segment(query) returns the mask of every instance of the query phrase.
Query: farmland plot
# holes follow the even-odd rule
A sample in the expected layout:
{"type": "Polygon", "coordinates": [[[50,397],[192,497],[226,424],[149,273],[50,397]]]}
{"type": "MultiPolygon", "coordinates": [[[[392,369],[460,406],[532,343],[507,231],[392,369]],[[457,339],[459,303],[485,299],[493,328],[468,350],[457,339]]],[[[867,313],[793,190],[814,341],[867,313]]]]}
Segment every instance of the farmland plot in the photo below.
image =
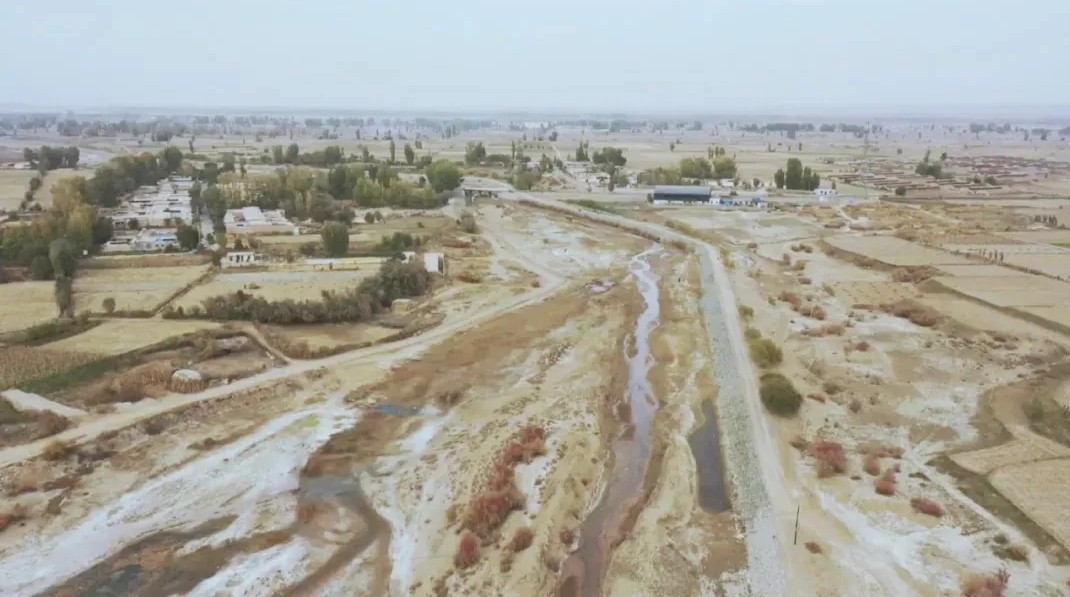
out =
{"type": "Polygon", "coordinates": [[[1039,524],[1064,546],[1070,545],[1070,459],[1057,459],[1010,466],[995,471],[990,477],[991,484],[1020,509],[1039,524]]]}
{"type": "Polygon", "coordinates": [[[836,249],[859,255],[891,266],[906,267],[947,264],[957,264],[966,265],[970,263],[966,258],[890,236],[843,236],[827,238],[827,242],[836,249]]]}

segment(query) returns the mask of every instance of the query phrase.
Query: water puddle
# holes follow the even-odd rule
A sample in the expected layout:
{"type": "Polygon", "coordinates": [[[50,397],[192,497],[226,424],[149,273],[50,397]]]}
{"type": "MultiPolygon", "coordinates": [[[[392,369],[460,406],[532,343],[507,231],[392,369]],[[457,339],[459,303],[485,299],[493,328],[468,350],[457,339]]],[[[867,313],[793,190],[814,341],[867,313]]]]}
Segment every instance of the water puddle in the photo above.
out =
{"type": "Polygon", "coordinates": [[[393,404],[378,404],[373,411],[389,415],[406,417],[410,416],[414,416],[420,413],[420,409],[393,404]]]}
{"type": "MultiPolygon", "coordinates": [[[[278,593],[279,597],[294,597],[319,594],[327,582],[378,540],[378,561],[387,563],[390,543],[390,526],[372,507],[359,481],[361,470],[348,474],[302,475],[297,495],[298,509],[298,533],[317,539],[330,541],[339,545],[325,563],[299,582],[278,593]],[[337,533],[338,526],[354,530],[347,533],[337,533]]],[[[389,572],[377,571],[374,585],[362,594],[373,595],[385,594],[389,572]]]]}
{"type": "Polygon", "coordinates": [[[712,400],[705,400],[703,406],[704,424],[693,433],[689,439],[689,444],[696,462],[699,487],[699,504],[705,510],[717,513],[727,511],[731,507],[724,483],[724,470],[718,429],[712,400]]]}
{"type": "Polygon", "coordinates": [[[660,310],[657,276],[653,272],[648,258],[660,249],[656,246],[632,258],[628,265],[646,305],[636,322],[634,355],[625,354],[629,369],[627,407],[620,410],[630,413],[630,421],[622,420],[622,434],[612,442],[613,466],[609,481],[599,503],[580,527],[579,549],[565,561],[562,584],[557,594],[561,597],[596,597],[600,594],[603,566],[607,555],[613,546],[630,511],[642,497],[643,483],[652,443],[652,424],[657,405],[648,377],[653,362],[650,346],[650,333],[657,326],[660,310]]]}

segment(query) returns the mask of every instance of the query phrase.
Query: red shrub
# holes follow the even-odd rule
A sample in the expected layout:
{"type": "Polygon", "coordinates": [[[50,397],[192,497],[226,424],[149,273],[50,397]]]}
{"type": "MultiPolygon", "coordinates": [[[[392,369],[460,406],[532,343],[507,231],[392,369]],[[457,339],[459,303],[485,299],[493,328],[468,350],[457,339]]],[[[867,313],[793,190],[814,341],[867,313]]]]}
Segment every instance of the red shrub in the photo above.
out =
{"type": "Polygon", "coordinates": [[[893,481],[882,477],[875,482],[875,489],[876,493],[886,496],[893,496],[896,491],[896,483],[893,481]]]}
{"type": "Polygon", "coordinates": [[[514,552],[522,551],[531,545],[533,541],[533,534],[532,530],[526,527],[518,528],[515,533],[511,543],[511,547],[514,552]]]}
{"type": "Polygon", "coordinates": [[[538,440],[545,440],[545,429],[536,425],[529,425],[524,427],[519,431],[518,436],[519,441],[526,444],[538,440]]]}
{"type": "Polygon", "coordinates": [[[465,522],[465,527],[481,536],[484,536],[501,525],[511,511],[520,507],[523,501],[517,488],[513,486],[501,491],[488,491],[476,497],[471,504],[465,522]]]}
{"type": "Polygon", "coordinates": [[[993,575],[972,575],[965,580],[962,587],[963,597],[1004,597],[1008,585],[1010,574],[1005,569],[1001,569],[993,575]]]}
{"type": "Polygon", "coordinates": [[[941,517],[944,511],[941,505],[934,501],[926,498],[915,498],[911,500],[911,505],[916,512],[936,517],[941,517]]]}
{"type": "Polygon", "coordinates": [[[849,408],[852,413],[858,413],[862,408],[862,403],[859,399],[854,399],[849,403],[849,408]]]}
{"type": "Polygon", "coordinates": [[[847,460],[843,445],[837,442],[819,439],[811,444],[811,453],[818,462],[818,476],[822,478],[844,473],[846,469],[847,460]]]}
{"type": "Polygon", "coordinates": [[[823,548],[817,543],[812,541],[810,542],[806,542],[805,545],[806,549],[811,553],[815,554],[819,554],[823,553],[823,548]]]}
{"type": "Polygon", "coordinates": [[[863,468],[864,472],[872,476],[877,476],[880,472],[880,459],[875,455],[871,454],[864,457],[863,468]]]}
{"type": "Polygon", "coordinates": [[[478,562],[480,554],[480,540],[474,533],[466,533],[461,539],[458,549],[454,559],[455,566],[461,569],[464,569],[472,566],[478,562]]]}

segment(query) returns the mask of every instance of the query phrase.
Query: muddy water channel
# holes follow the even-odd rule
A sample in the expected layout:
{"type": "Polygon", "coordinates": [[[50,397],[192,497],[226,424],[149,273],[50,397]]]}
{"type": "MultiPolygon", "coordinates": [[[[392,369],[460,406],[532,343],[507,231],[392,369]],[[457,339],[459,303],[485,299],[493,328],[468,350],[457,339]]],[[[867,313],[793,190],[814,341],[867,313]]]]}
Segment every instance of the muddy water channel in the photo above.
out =
{"type": "Polygon", "coordinates": [[[623,432],[612,443],[613,467],[607,484],[599,502],[580,527],[578,550],[569,557],[564,566],[563,579],[559,592],[560,597],[594,597],[600,594],[603,569],[608,554],[630,511],[642,497],[644,476],[651,451],[653,421],[658,402],[653,393],[648,375],[653,363],[650,346],[650,333],[658,325],[660,313],[658,277],[652,270],[649,259],[660,248],[654,247],[632,258],[629,267],[645,303],[645,309],[637,319],[634,337],[634,354],[629,355],[628,347],[624,348],[629,370],[627,399],[631,414],[631,421],[621,421],[623,432]]]}

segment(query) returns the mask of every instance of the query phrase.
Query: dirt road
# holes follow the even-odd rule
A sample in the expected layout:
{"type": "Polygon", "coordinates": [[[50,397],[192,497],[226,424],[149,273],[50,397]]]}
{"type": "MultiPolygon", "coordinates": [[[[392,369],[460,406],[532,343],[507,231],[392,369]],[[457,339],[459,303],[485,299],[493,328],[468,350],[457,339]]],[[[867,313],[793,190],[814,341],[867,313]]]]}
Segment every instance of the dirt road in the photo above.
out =
{"type": "MultiPolygon", "coordinates": [[[[35,442],[0,450],[0,468],[38,456],[51,443],[58,440],[78,444],[93,440],[102,433],[125,428],[149,418],[204,401],[219,398],[317,370],[335,367],[339,365],[389,357],[403,357],[446,337],[471,328],[505,313],[546,299],[564,286],[565,278],[517,253],[511,255],[516,261],[531,266],[542,279],[540,288],[517,296],[490,309],[475,313],[466,318],[434,328],[422,334],[389,344],[370,347],[315,360],[299,361],[221,386],[190,394],[173,394],[156,401],[99,419],[35,442]]],[[[492,243],[508,252],[508,244],[496,239],[492,243]]]]}

